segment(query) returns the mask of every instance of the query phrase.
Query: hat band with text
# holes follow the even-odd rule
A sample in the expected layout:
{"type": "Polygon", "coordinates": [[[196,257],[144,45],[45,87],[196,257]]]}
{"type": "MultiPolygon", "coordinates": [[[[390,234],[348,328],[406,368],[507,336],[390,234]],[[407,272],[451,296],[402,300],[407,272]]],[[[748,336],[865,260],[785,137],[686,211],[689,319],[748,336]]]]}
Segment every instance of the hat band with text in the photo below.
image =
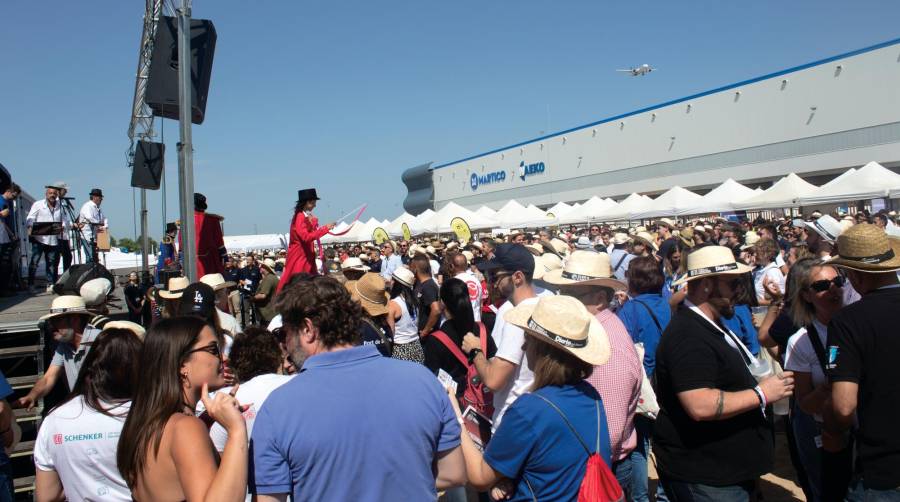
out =
{"type": "Polygon", "coordinates": [[[889,248],[886,252],[876,255],[861,257],[856,257],[840,255],[840,258],[847,261],[851,261],[869,264],[878,264],[893,259],[895,256],[894,250],[889,248]]]}
{"type": "Polygon", "coordinates": [[[587,344],[587,339],[581,340],[574,340],[551,332],[532,319],[534,318],[529,318],[528,323],[528,328],[568,348],[584,348],[587,344]]]}
{"type": "Polygon", "coordinates": [[[83,307],[60,307],[58,308],[51,308],[50,313],[53,314],[60,314],[70,312],[84,312],[87,310],[83,307]]]}
{"type": "Polygon", "coordinates": [[[705,267],[694,269],[688,271],[688,276],[693,277],[701,275],[705,275],[717,273],[726,272],[738,269],[738,263],[731,263],[729,264],[717,265],[710,267],[705,267]]]}
{"type": "Polygon", "coordinates": [[[835,236],[821,225],[817,219],[814,223],[814,226],[820,231],[825,234],[825,235],[829,240],[834,241],[838,238],[835,236]]]}
{"type": "Polygon", "coordinates": [[[564,271],[563,271],[561,275],[564,278],[577,281],[587,281],[591,280],[608,278],[609,277],[593,276],[584,274],[580,274],[564,271]]]}

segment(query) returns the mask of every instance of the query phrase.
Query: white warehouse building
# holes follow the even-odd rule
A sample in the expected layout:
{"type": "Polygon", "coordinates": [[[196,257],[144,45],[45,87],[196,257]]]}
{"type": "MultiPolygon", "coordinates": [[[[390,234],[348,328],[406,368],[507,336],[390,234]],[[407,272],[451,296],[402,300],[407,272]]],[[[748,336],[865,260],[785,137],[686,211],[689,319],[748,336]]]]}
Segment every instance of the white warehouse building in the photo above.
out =
{"type": "Polygon", "coordinates": [[[658,194],[676,185],[703,193],[730,178],[751,186],[765,186],[792,171],[817,185],[852,167],[861,166],[873,160],[892,170],[900,169],[900,38],[884,43],[656,105],[440,165],[424,164],[405,171],[402,178],[409,191],[403,207],[414,215],[428,208],[439,209],[451,201],[473,210],[483,205],[497,209],[511,199],[545,208],[557,202],[577,202],[596,196],[619,199],[631,193],[658,194]]]}

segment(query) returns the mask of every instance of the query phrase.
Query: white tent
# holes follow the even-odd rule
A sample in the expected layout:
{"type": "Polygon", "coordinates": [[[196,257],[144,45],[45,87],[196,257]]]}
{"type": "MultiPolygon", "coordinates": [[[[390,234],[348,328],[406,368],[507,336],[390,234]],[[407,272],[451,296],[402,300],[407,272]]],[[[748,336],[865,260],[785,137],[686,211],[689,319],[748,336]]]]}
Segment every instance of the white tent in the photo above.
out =
{"type": "Polygon", "coordinates": [[[893,172],[873,161],[854,172],[848,172],[823,186],[800,198],[803,204],[823,204],[874,199],[877,198],[888,197],[891,191],[900,189],[900,175],[893,172]]]}
{"type": "Polygon", "coordinates": [[[553,223],[553,220],[547,217],[545,212],[533,205],[523,206],[515,200],[510,200],[500,209],[492,219],[495,220],[500,227],[508,228],[541,226],[553,223]]]}
{"type": "Polygon", "coordinates": [[[595,219],[603,221],[614,221],[627,220],[633,212],[645,210],[653,200],[645,195],[640,195],[636,193],[632,193],[615,206],[613,206],[597,215],[595,219]]]}
{"type": "Polygon", "coordinates": [[[497,213],[498,212],[486,206],[480,206],[475,212],[480,215],[484,217],[491,218],[495,218],[497,213]]]}
{"type": "Polygon", "coordinates": [[[597,219],[597,216],[608,210],[618,205],[610,199],[604,199],[594,196],[588,200],[578,208],[572,209],[563,215],[558,217],[561,224],[567,224],[584,222],[597,219]]]}
{"type": "Polygon", "coordinates": [[[331,234],[339,234],[347,230],[350,225],[343,221],[341,221],[333,228],[331,232],[322,237],[321,242],[325,244],[338,242],[338,239],[343,236],[334,235],[331,234]]]}
{"type": "Polygon", "coordinates": [[[689,205],[676,214],[679,215],[687,215],[713,213],[725,212],[734,210],[733,203],[748,199],[756,194],[754,190],[747,187],[730,178],[706,194],[697,202],[689,205]]]}
{"type": "Polygon", "coordinates": [[[693,192],[676,185],[652,201],[644,210],[630,212],[629,219],[639,219],[668,216],[675,216],[685,209],[690,207],[702,200],[702,196],[693,192]]]}
{"type": "Polygon", "coordinates": [[[762,193],[751,197],[740,202],[734,203],[735,209],[755,209],[800,207],[800,198],[811,194],[817,187],[807,182],[795,174],[791,173],[776,182],[762,193]]]}
{"type": "Polygon", "coordinates": [[[393,237],[397,237],[402,236],[402,224],[405,223],[410,227],[410,231],[412,231],[411,228],[410,223],[414,221],[414,216],[406,212],[405,212],[388,223],[387,226],[384,227],[388,234],[393,237]]]}
{"type": "Polygon", "coordinates": [[[355,223],[352,229],[345,235],[337,237],[336,242],[358,242],[371,241],[373,232],[378,227],[383,225],[376,218],[371,218],[364,223],[360,222],[355,223]]]}
{"type": "Polygon", "coordinates": [[[484,217],[474,212],[464,208],[453,202],[452,201],[435,213],[422,224],[423,231],[434,233],[448,233],[452,232],[450,225],[451,220],[456,217],[462,217],[472,230],[493,228],[498,226],[498,222],[494,219],[484,217]]]}
{"type": "Polygon", "coordinates": [[[426,209],[425,211],[414,217],[413,221],[408,224],[413,235],[419,235],[425,232],[424,225],[435,213],[432,209],[426,209]]]}
{"type": "Polygon", "coordinates": [[[226,249],[230,252],[236,252],[269,249],[287,249],[287,241],[283,234],[263,234],[257,235],[225,236],[224,241],[226,249]]]}
{"type": "Polygon", "coordinates": [[[523,226],[527,228],[537,228],[555,225],[558,225],[558,218],[549,216],[546,211],[542,210],[533,204],[529,204],[525,209],[529,219],[523,222],[523,226]]]}
{"type": "Polygon", "coordinates": [[[558,202],[545,212],[555,215],[554,216],[559,219],[574,207],[564,202],[558,202]]]}

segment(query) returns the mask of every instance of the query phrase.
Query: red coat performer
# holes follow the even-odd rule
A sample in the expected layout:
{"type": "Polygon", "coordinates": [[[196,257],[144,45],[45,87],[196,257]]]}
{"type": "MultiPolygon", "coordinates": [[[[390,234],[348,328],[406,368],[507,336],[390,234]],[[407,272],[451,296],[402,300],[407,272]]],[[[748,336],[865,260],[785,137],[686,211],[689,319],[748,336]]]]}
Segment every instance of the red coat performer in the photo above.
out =
{"type": "MultiPolygon", "coordinates": [[[[224,272],[224,259],[227,255],[221,224],[224,217],[214,214],[206,213],[207,205],[206,198],[203,194],[195,193],[194,198],[195,211],[194,216],[194,227],[196,246],[196,260],[197,278],[208,274],[224,272]]],[[[180,249],[183,242],[179,234],[180,249]]]]}
{"type": "Polygon", "coordinates": [[[335,226],[333,222],[319,228],[317,218],[311,214],[318,200],[316,189],[311,189],[298,190],[298,198],[291,224],[289,244],[285,267],[280,280],[277,291],[280,291],[293,275],[304,273],[312,275],[319,274],[316,265],[315,243],[335,226]]]}

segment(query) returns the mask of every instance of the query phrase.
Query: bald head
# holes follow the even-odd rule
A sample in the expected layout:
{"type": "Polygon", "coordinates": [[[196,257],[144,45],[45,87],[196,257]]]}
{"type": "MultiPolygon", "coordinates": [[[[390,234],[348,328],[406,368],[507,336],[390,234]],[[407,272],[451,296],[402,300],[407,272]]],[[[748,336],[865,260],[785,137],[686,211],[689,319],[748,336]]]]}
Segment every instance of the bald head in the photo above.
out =
{"type": "Polygon", "coordinates": [[[465,272],[468,268],[468,261],[465,255],[461,253],[454,253],[451,258],[451,262],[453,269],[454,274],[465,272]]]}

